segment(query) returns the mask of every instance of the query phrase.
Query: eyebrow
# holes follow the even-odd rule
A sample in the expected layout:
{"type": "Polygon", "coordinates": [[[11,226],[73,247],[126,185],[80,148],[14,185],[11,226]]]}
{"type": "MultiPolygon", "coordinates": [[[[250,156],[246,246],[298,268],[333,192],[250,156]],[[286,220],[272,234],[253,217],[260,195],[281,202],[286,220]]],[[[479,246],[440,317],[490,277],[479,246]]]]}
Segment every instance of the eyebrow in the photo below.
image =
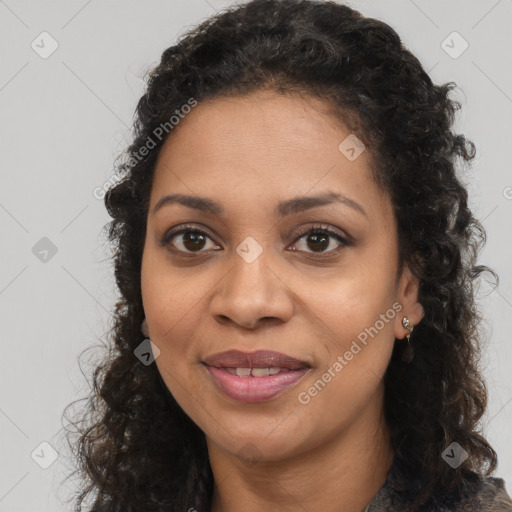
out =
{"type": "MultiPolygon", "coordinates": [[[[367,213],[360,204],[340,193],[327,192],[314,196],[300,196],[283,201],[278,204],[275,209],[275,215],[282,217],[302,212],[313,208],[336,203],[341,203],[353,209],[368,218],[367,213]]],[[[206,213],[210,212],[216,215],[220,215],[224,213],[224,209],[219,203],[212,199],[204,197],[180,194],[176,193],[163,196],[156,204],[153,209],[153,214],[165,206],[177,204],[206,213]]]]}

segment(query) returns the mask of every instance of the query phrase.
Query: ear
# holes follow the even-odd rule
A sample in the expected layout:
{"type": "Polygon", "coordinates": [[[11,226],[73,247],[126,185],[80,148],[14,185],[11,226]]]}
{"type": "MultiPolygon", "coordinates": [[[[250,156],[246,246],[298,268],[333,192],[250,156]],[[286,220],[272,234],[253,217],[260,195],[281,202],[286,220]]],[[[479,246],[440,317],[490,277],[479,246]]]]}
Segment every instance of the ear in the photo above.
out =
{"type": "Polygon", "coordinates": [[[395,318],[395,328],[394,330],[395,338],[402,339],[408,334],[408,330],[402,325],[402,318],[407,317],[414,327],[419,323],[424,316],[424,310],[422,305],[418,302],[419,280],[411,271],[408,265],[404,263],[403,269],[398,283],[397,300],[402,305],[402,309],[395,318]]]}
{"type": "Polygon", "coordinates": [[[141,331],[143,335],[147,338],[149,338],[149,332],[146,318],[144,316],[144,318],[141,324],[141,331]]]}

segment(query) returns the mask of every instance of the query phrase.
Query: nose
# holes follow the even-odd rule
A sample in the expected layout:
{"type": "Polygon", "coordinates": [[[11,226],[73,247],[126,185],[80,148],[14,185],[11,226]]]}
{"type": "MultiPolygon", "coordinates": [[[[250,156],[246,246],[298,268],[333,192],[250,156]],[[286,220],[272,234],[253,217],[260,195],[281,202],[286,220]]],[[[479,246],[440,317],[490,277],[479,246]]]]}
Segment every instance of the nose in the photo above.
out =
{"type": "Polygon", "coordinates": [[[233,254],[233,262],[231,268],[220,282],[217,290],[210,304],[210,312],[217,322],[224,324],[233,323],[246,329],[254,329],[261,323],[278,324],[289,321],[293,314],[294,308],[290,287],[286,283],[284,277],[279,275],[278,266],[272,263],[267,256],[266,249],[256,260],[249,263],[236,253],[233,254]]]}

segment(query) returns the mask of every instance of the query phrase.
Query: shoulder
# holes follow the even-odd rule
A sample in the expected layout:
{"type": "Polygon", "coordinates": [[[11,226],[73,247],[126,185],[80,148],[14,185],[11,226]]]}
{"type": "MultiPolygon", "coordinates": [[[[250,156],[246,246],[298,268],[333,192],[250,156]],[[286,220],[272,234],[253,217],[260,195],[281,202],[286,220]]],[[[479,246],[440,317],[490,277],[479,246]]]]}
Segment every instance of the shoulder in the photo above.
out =
{"type": "Polygon", "coordinates": [[[476,486],[473,486],[464,493],[461,500],[453,510],[455,512],[512,512],[512,500],[505,487],[505,481],[501,478],[479,475],[476,486]]]}
{"type": "MultiPolygon", "coordinates": [[[[423,512],[512,512],[512,500],[505,487],[505,483],[503,479],[473,472],[465,477],[455,491],[447,495],[438,496],[420,510],[423,512]]],[[[397,490],[389,477],[386,482],[374,497],[368,508],[368,512],[403,512],[409,510],[411,505],[415,500],[415,496],[419,490],[417,486],[413,489],[415,482],[411,482],[409,489],[397,490]]]]}

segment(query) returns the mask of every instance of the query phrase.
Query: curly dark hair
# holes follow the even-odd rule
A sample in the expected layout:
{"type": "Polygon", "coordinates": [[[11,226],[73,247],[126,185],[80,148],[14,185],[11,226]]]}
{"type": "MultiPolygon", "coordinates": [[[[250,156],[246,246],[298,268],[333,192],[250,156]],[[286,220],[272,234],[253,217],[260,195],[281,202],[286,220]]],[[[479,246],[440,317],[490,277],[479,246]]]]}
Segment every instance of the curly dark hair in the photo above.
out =
{"type": "Polygon", "coordinates": [[[489,267],[475,264],[479,250],[485,242],[485,230],[468,208],[468,194],[456,170],[475,156],[475,144],[451,129],[459,102],[449,96],[456,83],[435,85],[416,57],[404,46],[396,32],[384,22],[364,16],[352,8],[330,1],[300,0],[255,0],[223,10],[180,36],[178,42],[164,51],[158,65],[149,73],[145,92],[137,105],[132,142],[115,165],[120,181],[107,191],[104,200],[112,220],[106,227],[114,249],[115,277],[121,296],[116,304],[109,352],[96,366],[82,427],[68,435],[84,486],[76,500],[75,511],[82,511],[84,500],[94,494],[93,511],[209,510],[214,483],[204,434],[183,411],[165,385],[155,364],[145,366],[133,354],[144,338],[140,329],[144,314],[141,293],[141,265],[151,187],[156,160],[167,135],[149,152],[140,151],[160,126],[193,97],[197,102],[218,97],[239,96],[265,88],[284,94],[305,93],[328,101],[334,114],[364,143],[372,158],[371,171],[375,182],[390,195],[397,221],[401,269],[405,261],[420,281],[418,300],[426,313],[411,338],[416,357],[408,364],[401,360],[402,344],[396,343],[385,376],[385,416],[391,430],[398,486],[411,495],[410,512],[422,509],[484,471],[489,475],[497,468],[497,454],[477,428],[487,405],[487,389],[478,365],[481,353],[480,311],[476,304],[477,278],[486,271],[498,282],[498,275],[489,267]],[[440,453],[455,440],[469,453],[469,458],[455,470],[447,465],[440,453]]]}

